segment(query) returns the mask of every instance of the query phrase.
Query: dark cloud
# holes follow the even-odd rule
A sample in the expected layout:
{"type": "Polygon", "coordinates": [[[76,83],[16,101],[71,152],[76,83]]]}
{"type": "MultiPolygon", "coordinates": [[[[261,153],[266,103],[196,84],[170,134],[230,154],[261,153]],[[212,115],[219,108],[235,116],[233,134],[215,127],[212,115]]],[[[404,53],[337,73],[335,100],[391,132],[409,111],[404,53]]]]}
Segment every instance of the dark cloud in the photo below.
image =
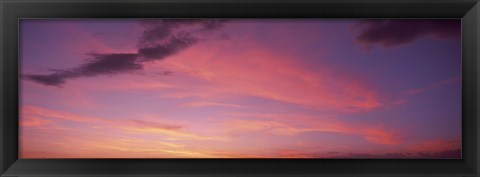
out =
{"type": "Polygon", "coordinates": [[[441,19],[437,20],[433,19],[422,19],[418,20],[406,19],[395,19],[393,20],[364,20],[354,25],[354,29],[360,30],[360,34],[356,37],[356,41],[370,46],[375,45],[380,45],[385,48],[398,46],[403,44],[407,44],[414,41],[419,38],[427,36],[431,36],[442,39],[455,38],[459,38],[461,34],[461,24],[459,19],[441,19]]]}
{"type": "Polygon", "coordinates": [[[72,78],[76,77],[76,74],[70,71],[58,71],[51,74],[45,75],[33,74],[29,75],[25,75],[21,76],[25,79],[27,79],[46,85],[55,86],[59,86],[65,83],[65,80],[68,78],[72,78]]]}
{"type": "Polygon", "coordinates": [[[142,34],[137,41],[138,53],[92,53],[86,54],[90,57],[87,62],[77,67],[65,70],[55,70],[50,74],[28,74],[21,76],[25,79],[31,80],[41,84],[52,86],[60,86],[66,83],[66,80],[79,77],[91,77],[101,75],[113,75],[126,73],[130,73],[137,70],[142,70],[145,63],[153,61],[162,60],[170,56],[174,55],[187,48],[193,45],[199,41],[198,34],[220,29],[226,21],[219,19],[165,19],[163,20],[142,20],[138,23],[145,28],[142,34]]]}
{"type": "Polygon", "coordinates": [[[142,36],[139,40],[139,45],[150,45],[154,43],[162,42],[164,40],[168,40],[169,38],[178,34],[185,33],[182,35],[189,35],[188,33],[202,32],[213,31],[219,29],[224,26],[224,23],[228,21],[221,19],[168,19],[158,20],[152,19],[154,20],[143,20],[138,23],[144,26],[147,30],[144,31],[142,36]],[[186,27],[193,27],[191,26],[197,27],[196,29],[178,30],[179,28],[186,27]]]}
{"type": "Polygon", "coordinates": [[[172,75],[173,72],[171,71],[165,71],[161,72],[157,72],[156,74],[165,76],[169,76],[172,75]]]}
{"type": "Polygon", "coordinates": [[[219,29],[223,27],[227,21],[228,20],[222,19],[216,19],[214,20],[204,20],[201,22],[203,27],[203,29],[201,30],[208,31],[215,30],[219,29]]]}
{"type": "Polygon", "coordinates": [[[74,71],[80,74],[78,75],[85,76],[94,76],[108,74],[114,74],[123,73],[143,69],[143,65],[137,61],[137,54],[93,54],[88,54],[94,57],[88,62],[84,64],[74,71]]]}
{"type": "Polygon", "coordinates": [[[171,55],[178,53],[179,51],[189,47],[194,44],[197,40],[196,38],[189,36],[183,36],[181,37],[174,37],[167,42],[165,43],[158,44],[154,46],[150,47],[143,47],[138,49],[138,54],[143,57],[143,61],[161,60],[171,55]]]}
{"type": "Polygon", "coordinates": [[[35,81],[42,84],[46,85],[59,86],[65,83],[67,78],[68,79],[80,77],[90,77],[100,75],[127,73],[136,70],[141,70],[143,67],[143,65],[137,62],[137,54],[102,54],[90,53],[89,56],[91,56],[88,62],[79,66],[79,67],[68,70],[51,70],[55,72],[47,75],[24,75],[24,78],[35,81]]]}
{"type": "Polygon", "coordinates": [[[165,25],[161,25],[154,27],[146,27],[150,29],[144,31],[143,34],[139,40],[139,43],[142,44],[149,43],[147,42],[154,41],[163,40],[170,36],[173,30],[173,26],[167,24],[165,25]]]}

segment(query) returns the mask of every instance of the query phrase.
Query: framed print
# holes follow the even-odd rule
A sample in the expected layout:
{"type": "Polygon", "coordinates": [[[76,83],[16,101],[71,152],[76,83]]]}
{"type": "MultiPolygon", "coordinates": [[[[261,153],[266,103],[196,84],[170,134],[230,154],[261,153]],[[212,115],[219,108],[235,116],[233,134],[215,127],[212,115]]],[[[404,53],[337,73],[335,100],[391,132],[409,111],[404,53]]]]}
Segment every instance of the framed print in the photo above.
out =
{"type": "Polygon", "coordinates": [[[10,176],[301,176],[478,176],[478,85],[479,5],[477,0],[452,1],[448,0],[426,1],[250,1],[124,1],[118,0],[16,1],[6,0],[2,2],[1,97],[1,176],[10,176]]]}

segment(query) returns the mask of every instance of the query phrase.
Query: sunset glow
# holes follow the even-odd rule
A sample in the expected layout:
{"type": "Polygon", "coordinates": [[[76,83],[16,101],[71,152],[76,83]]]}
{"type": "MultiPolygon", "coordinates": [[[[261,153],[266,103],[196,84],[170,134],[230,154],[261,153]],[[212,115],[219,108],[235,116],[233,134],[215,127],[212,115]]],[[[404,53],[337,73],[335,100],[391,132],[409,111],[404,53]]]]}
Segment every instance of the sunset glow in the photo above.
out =
{"type": "Polygon", "coordinates": [[[461,158],[461,59],[460,20],[451,19],[393,20],[381,19],[369,20],[351,19],[347,20],[305,19],[173,19],[63,20],[25,19],[20,21],[20,101],[20,158],[461,158]]]}

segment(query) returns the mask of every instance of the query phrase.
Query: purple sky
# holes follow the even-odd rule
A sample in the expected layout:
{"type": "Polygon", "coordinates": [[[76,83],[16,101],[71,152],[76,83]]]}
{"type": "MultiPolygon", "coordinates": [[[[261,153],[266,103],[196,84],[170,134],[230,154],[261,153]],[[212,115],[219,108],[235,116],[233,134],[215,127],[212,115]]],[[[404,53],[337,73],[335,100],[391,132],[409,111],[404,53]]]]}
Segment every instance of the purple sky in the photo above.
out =
{"type": "Polygon", "coordinates": [[[459,158],[461,146],[461,61],[460,20],[413,20],[303,19],[291,20],[256,19],[134,20],[41,20],[21,20],[20,33],[21,86],[20,153],[21,158],[103,158],[116,157],[139,158],[184,157],[216,157],[361,158],[459,158]]]}

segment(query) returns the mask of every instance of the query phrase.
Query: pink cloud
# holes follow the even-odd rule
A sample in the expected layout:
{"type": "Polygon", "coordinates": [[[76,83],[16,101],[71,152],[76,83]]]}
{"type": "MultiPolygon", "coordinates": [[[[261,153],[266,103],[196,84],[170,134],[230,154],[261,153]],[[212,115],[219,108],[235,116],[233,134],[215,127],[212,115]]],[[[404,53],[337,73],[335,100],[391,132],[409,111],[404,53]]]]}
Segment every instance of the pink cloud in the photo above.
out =
{"type": "Polygon", "coordinates": [[[32,116],[30,115],[37,116],[55,118],[73,121],[77,122],[94,123],[108,123],[109,121],[105,119],[100,118],[93,116],[84,115],[76,114],[64,111],[61,111],[43,108],[42,107],[27,105],[28,106],[23,105],[21,109],[21,117],[28,116],[32,116]]]}
{"type": "MultiPolygon", "coordinates": [[[[158,65],[162,67],[167,67],[173,69],[173,73],[182,73],[184,77],[183,81],[171,81],[170,84],[183,89],[183,91],[171,94],[178,95],[208,97],[218,98],[239,95],[248,95],[262,97],[279,101],[324,109],[326,108],[349,112],[374,109],[383,106],[382,102],[374,88],[367,83],[362,83],[355,77],[351,77],[344,73],[339,76],[328,66],[320,66],[314,70],[308,69],[295,61],[297,56],[285,56],[269,50],[267,46],[257,46],[251,41],[241,41],[244,46],[246,42],[252,45],[253,50],[231,53],[233,49],[224,49],[217,44],[199,45],[195,48],[188,49],[181,54],[174,56],[158,65]]],[[[150,66],[150,70],[157,67],[150,66]]],[[[170,92],[164,96],[171,96],[170,92]]]]}
{"type": "MultiPolygon", "coordinates": [[[[307,115],[293,114],[289,115],[277,114],[250,114],[249,116],[257,117],[257,119],[243,119],[239,118],[226,121],[227,129],[234,131],[241,131],[245,132],[258,131],[266,131],[272,134],[287,136],[295,136],[303,133],[316,131],[321,132],[331,132],[355,135],[361,137],[370,142],[380,144],[397,144],[401,143],[400,132],[394,130],[390,130],[381,125],[372,125],[368,123],[360,124],[362,123],[352,123],[331,118],[324,118],[307,115]]],[[[243,117],[240,113],[239,117],[243,117]]],[[[230,115],[234,117],[236,115],[230,115]]]]}
{"type": "Polygon", "coordinates": [[[27,127],[31,127],[42,126],[52,124],[54,123],[54,121],[45,119],[39,117],[33,116],[25,116],[20,119],[20,125],[27,127]]]}
{"type": "Polygon", "coordinates": [[[35,116],[49,118],[54,118],[71,121],[85,123],[90,124],[94,127],[99,127],[112,128],[133,133],[145,133],[162,134],[167,136],[173,139],[184,139],[207,140],[221,140],[224,138],[212,136],[201,135],[183,130],[185,126],[176,124],[167,124],[151,121],[142,120],[134,119],[118,118],[114,120],[112,119],[87,115],[71,113],[72,112],[61,111],[34,106],[23,106],[22,111],[21,120],[26,120],[21,122],[22,127],[26,122],[27,125],[35,123],[38,124],[39,122],[48,123],[42,119],[37,119],[33,122],[31,116],[35,116]]]}
{"type": "Polygon", "coordinates": [[[412,144],[412,145],[406,147],[407,151],[412,153],[417,152],[439,152],[457,149],[461,149],[461,141],[456,139],[434,139],[432,140],[427,140],[412,144]]]}
{"type": "Polygon", "coordinates": [[[213,102],[201,101],[197,101],[199,102],[192,102],[181,104],[181,106],[190,107],[202,107],[217,106],[224,107],[241,108],[250,108],[252,107],[243,105],[235,104],[231,104],[227,103],[213,102]]]}

